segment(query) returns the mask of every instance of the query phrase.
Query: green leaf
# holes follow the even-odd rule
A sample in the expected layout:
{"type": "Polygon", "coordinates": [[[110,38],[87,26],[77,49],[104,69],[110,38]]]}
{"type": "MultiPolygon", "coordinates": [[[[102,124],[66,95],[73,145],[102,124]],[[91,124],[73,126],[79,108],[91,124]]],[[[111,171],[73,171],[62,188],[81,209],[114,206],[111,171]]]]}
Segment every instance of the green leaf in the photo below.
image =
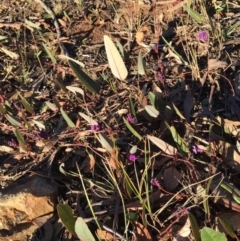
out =
{"type": "Polygon", "coordinates": [[[2,104],[0,104],[0,114],[5,114],[6,112],[6,110],[2,104]]]}
{"type": "Polygon", "coordinates": [[[192,230],[194,238],[195,241],[201,241],[201,239],[198,225],[196,220],[194,216],[190,213],[188,214],[191,225],[192,230]]]}
{"type": "Polygon", "coordinates": [[[180,147],[183,152],[188,153],[189,151],[188,147],[186,146],[184,141],[181,137],[177,132],[174,126],[172,126],[170,127],[167,123],[166,121],[165,123],[167,127],[168,127],[171,132],[173,138],[175,142],[176,143],[177,143],[179,147],[180,147]]]}
{"type": "Polygon", "coordinates": [[[28,150],[27,149],[24,138],[20,131],[16,128],[15,130],[15,134],[18,141],[21,146],[24,150],[28,150]]]}
{"type": "Polygon", "coordinates": [[[235,233],[234,229],[231,223],[226,219],[222,217],[218,217],[220,222],[224,229],[228,234],[229,235],[233,238],[235,238],[236,234],[235,236],[235,233]]]}
{"type": "Polygon", "coordinates": [[[75,127],[75,125],[69,117],[62,108],[61,106],[60,110],[63,117],[67,123],[69,127],[75,127]]]}
{"type": "Polygon", "coordinates": [[[179,117],[183,120],[186,120],[184,116],[183,116],[179,110],[175,105],[176,104],[172,103],[173,106],[175,111],[179,117]]]}
{"type": "Polygon", "coordinates": [[[23,105],[28,112],[32,114],[33,112],[33,108],[27,100],[18,92],[17,92],[19,96],[21,99],[21,101],[23,105]]]}
{"type": "Polygon", "coordinates": [[[12,116],[8,114],[5,115],[5,116],[8,121],[14,126],[21,126],[21,124],[20,120],[19,120],[12,116]]]}
{"type": "Polygon", "coordinates": [[[117,40],[116,39],[117,46],[123,58],[125,57],[124,54],[124,49],[122,44],[117,40]]]}
{"type": "Polygon", "coordinates": [[[75,231],[78,237],[81,241],[95,241],[95,239],[89,229],[87,225],[84,220],[80,217],[78,217],[75,224],[75,231]]]}
{"type": "Polygon", "coordinates": [[[142,55],[141,49],[139,52],[138,59],[138,74],[142,75],[146,75],[145,71],[144,66],[142,55]]]}
{"type": "Polygon", "coordinates": [[[202,16],[197,12],[186,5],[183,5],[183,8],[192,18],[194,20],[198,23],[202,23],[203,19],[203,16],[202,16]]]}
{"type": "Polygon", "coordinates": [[[103,147],[104,148],[109,152],[111,153],[113,150],[114,146],[112,140],[111,140],[103,133],[98,135],[99,139],[99,141],[103,147]]]}
{"type": "Polygon", "coordinates": [[[133,102],[131,98],[129,98],[129,102],[130,112],[133,117],[136,117],[136,113],[133,102]]]}
{"type": "Polygon", "coordinates": [[[123,117],[124,122],[129,130],[130,130],[133,135],[136,136],[141,142],[142,138],[141,135],[133,128],[127,120],[123,117]]]}
{"type": "Polygon", "coordinates": [[[147,105],[146,104],[145,109],[150,116],[156,118],[159,116],[159,112],[154,106],[150,105],[147,105]]]}
{"type": "Polygon", "coordinates": [[[90,92],[95,93],[99,93],[100,89],[101,89],[100,85],[91,78],[83,71],[82,70],[79,65],[74,62],[70,60],[68,60],[69,65],[79,80],[90,92]]]}
{"type": "Polygon", "coordinates": [[[57,206],[57,210],[59,217],[61,220],[63,224],[68,230],[71,234],[75,235],[75,218],[74,218],[72,210],[70,206],[66,204],[58,204],[57,206]]]}
{"type": "Polygon", "coordinates": [[[43,46],[48,56],[51,60],[53,64],[56,64],[57,63],[56,59],[53,55],[51,51],[49,49],[44,43],[43,46]]]}
{"type": "Polygon", "coordinates": [[[41,27],[30,21],[26,19],[25,18],[25,23],[31,27],[37,29],[37,30],[41,30],[41,27]]]}
{"type": "Polygon", "coordinates": [[[218,232],[210,228],[206,227],[204,227],[201,231],[201,240],[204,241],[227,241],[227,239],[225,235],[225,234],[218,232]]]}
{"type": "Polygon", "coordinates": [[[111,70],[113,75],[120,80],[125,80],[128,74],[128,72],[124,63],[116,47],[111,39],[106,35],[104,35],[104,43],[108,60],[109,66],[111,70]]]}
{"type": "Polygon", "coordinates": [[[152,92],[149,92],[148,95],[148,97],[152,105],[159,111],[164,111],[165,107],[165,104],[162,99],[157,96],[152,92]]]}

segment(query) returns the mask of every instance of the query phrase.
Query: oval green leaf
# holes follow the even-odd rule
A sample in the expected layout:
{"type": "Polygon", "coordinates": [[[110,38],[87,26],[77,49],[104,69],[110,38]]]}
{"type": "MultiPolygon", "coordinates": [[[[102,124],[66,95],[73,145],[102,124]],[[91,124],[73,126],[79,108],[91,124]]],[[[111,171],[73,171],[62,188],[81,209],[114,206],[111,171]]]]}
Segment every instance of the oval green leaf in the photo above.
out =
{"type": "Polygon", "coordinates": [[[95,241],[95,239],[89,229],[87,225],[83,219],[84,218],[78,217],[75,223],[75,231],[78,237],[81,241],[95,241]]]}
{"type": "Polygon", "coordinates": [[[23,105],[28,112],[32,114],[33,112],[33,108],[27,100],[18,92],[17,92],[19,96],[21,99],[21,101],[23,105]]]}
{"type": "Polygon", "coordinates": [[[210,228],[206,227],[204,227],[201,231],[201,240],[204,241],[227,241],[227,239],[225,235],[226,234],[224,234],[220,232],[218,232],[210,228]]]}
{"type": "Polygon", "coordinates": [[[90,92],[95,93],[99,93],[99,92],[101,88],[99,84],[91,78],[81,69],[79,65],[74,62],[70,60],[68,60],[69,65],[77,77],[78,79],[90,92]]]}
{"type": "Polygon", "coordinates": [[[61,220],[63,224],[68,230],[70,233],[75,235],[75,218],[74,218],[72,210],[70,206],[66,204],[58,204],[57,206],[57,210],[59,217],[61,220]]]}
{"type": "Polygon", "coordinates": [[[21,146],[24,150],[28,150],[27,149],[23,135],[21,133],[18,129],[17,127],[15,130],[15,134],[18,141],[21,146]]]}
{"type": "Polygon", "coordinates": [[[222,217],[218,217],[221,224],[226,232],[233,238],[235,238],[236,234],[235,236],[235,233],[234,229],[231,223],[226,219],[222,217]]]}

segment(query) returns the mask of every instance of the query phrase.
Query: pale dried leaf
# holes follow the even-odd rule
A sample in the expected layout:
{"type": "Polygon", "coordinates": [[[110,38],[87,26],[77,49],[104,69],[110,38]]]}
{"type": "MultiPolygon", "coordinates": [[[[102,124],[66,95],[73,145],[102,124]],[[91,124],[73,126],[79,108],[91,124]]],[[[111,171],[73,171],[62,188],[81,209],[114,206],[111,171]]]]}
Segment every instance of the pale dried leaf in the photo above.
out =
{"type": "Polygon", "coordinates": [[[144,36],[144,32],[140,31],[139,30],[136,34],[136,42],[139,44],[143,42],[144,36]]]}
{"type": "Polygon", "coordinates": [[[173,167],[166,168],[164,171],[163,177],[164,185],[164,186],[167,191],[173,191],[178,185],[182,177],[180,172],[174,167],[172,166],[173,167]]]}
{"type": "Polygon", "coordinates": [[[227,67],[227,63],[225,61],[221,61],[216,59],[209,59],[208,64],[208,71],[220,68],[224,68],[223,69],[227,67]]]}
{"type": "Polygon", "coordinates": [[[147,138],[157,146],[163,151],[167,154],[171,155],[175,155],[177,153],[177,149],[172,146],[169,144],[158,138],[153,136],[147,135],[147,138]]]}
{"type": "Polygon", "coordinates": [[[8,146],[2,145],[0,145],[0,154],[1,152],[8,153],[13,153],[14,151],[14,149],[8,146]]]}
{"type": "Polygon", "coordinates": [[[221,125],[222,126],[223,126],[225,131],[230,133],[235,136],[239,133],[239,129],[238,126],[240,126],[240,121],[234,121],[222,118],[219,116],[216,117],[216,118],[221,125]]]}
{"type": "Polygon", "coordinates": [[[10,57],[15,60],[19,59],[19,55],[9,50],[7,50],[7,49],[2,47],[1,49],[0,47],[0,50],[10,57]]]}
{"type": "Polygon", "coordinates": [[[91,125],[98,125],[97,121],[96,121],[90,117],[85,114],[81,112],[79,112],[79,115],[83,118],[91,125]]]}
{"type": "Polygon", "coordinates": [[[186,222],[182,228],[178,231],[178,234],[182,237],[187,237],[189,236],[191,232],[191,227],[190,229],[191,225],[190,220],[191,219],[187,218],[186,222]]]}
{"type": "Polygon", "coordinates": [[[119,53],[116,47],[111,39],[106,35],[104,35],[104,43],[108,60],[109,66],[111,70],[113,75],[120,80],[125,80],[128,74],[128,72],[122,58],[119,53]]]}

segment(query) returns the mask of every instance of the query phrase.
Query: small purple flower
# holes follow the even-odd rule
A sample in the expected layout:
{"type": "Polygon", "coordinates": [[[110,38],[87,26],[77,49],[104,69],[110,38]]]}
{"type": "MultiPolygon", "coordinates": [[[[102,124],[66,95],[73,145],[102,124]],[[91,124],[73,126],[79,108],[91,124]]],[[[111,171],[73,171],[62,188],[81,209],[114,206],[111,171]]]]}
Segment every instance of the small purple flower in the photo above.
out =
{"type": "Polygon", "coordinates": [[[128,114],[126,120],[130,123],[134,123],[134,118],[130,115],[132,114],[128,114]]]}
{"type": "Polygon", "coordinates": [[[163,78],[163,74],[159,71],[157,71],[157,75],[160,80],[163,78]]]}
{"type": "Polygon", "coordinates": [[[91,130],[94,131],[99,131],[100,130],[100,126],[98,125],[91,125],[91,130]]]}
{"type": "Polygon", "coordinates": [[[205,151],[205,147],[201,145],[193,145],[192,150],[195,154],[204,152],[205,151]]]}
{"type": "Polygon", "coordinates": [[[160,185],[159,181],[155,178],[153,179],[151,179],[150,182],[152,185],[158,187],[159,189],[161,185],[160,185]]]}
{"type": "Polygon", "coordinates": [[[129,154],[128,156],[128,160],[132,162],[135,162],[137,160],[138,156],[135,154],[129,154]]]}
{"type": "Polygon", "coordinates": [[[203,41],[207,41],[208,37],[207,31],[205,30],[201,30],[203,31],[198,32],[197,36],[198,40],[203,41]]]}
{"type": "Polygon", "coordinates": [[[17,148],[17,144],[15,140],[13,139],[12,139],[6,143],[8,144],[8,145],[14,148],[17,148]]]}

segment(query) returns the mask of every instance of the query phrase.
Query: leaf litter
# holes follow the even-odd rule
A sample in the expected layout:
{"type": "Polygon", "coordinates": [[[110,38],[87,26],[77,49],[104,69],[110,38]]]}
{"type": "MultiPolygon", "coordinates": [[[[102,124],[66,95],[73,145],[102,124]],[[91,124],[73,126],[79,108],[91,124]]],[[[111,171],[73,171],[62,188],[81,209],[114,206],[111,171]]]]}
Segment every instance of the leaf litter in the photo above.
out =
{"type": "MultiPolygon", "coordinates": [[[[73,1],[69,3],[62,1],[27,1],[23,9],[23,1],[4,1],[0,7],[0,54],[1,58],[0,105],[0,171],[3,188],[13,182],[17,182],[34,171],[40,175],[45,174],[58,183],[60,192],[58,199],[60,204],[68,203],[74,217],[75,227],[61,226],[62,232],[61,240],[71,240],[67,236],[74,238],[97,240],[96,234],[101,240],[175,240],[192,240],[201,235],[203,241],[206,233],[222,237],[220,233],[205,228],[214,228],[213,218],[232,211],[239,215],[239,205],[230,193],[216,191],[221,182],[215,175],[219,172],[224,180],[239,189],[240,154],[239,149],[240,100],[238,95],[239,83],[239,26],[236,22],[240,6],[238,1],[219,2],[213,1],[192,3],[188,1],[125,1],[112,0],[100,1],[73,1]],[[197,226],[189,225],[189,217],[196,219],[197,226]],[[6,6],[15,5],[17,10],[11,11],[6,6]],[[197,193],[197,189],[201,183],[201,197],[197,193]],[[174,232],[174,225],[178,226],[178,232],[174,232]],[[79,229],[79,223],[86,224],[79,229]]],[[[236,229],[226,231],[226,227],[236,224],[231,220],[229,225],[223,223],[228,240],[233,240],[238,234],[236,229]]],[[[59,236],[60,231],[53,234],[59,236]]]]}

